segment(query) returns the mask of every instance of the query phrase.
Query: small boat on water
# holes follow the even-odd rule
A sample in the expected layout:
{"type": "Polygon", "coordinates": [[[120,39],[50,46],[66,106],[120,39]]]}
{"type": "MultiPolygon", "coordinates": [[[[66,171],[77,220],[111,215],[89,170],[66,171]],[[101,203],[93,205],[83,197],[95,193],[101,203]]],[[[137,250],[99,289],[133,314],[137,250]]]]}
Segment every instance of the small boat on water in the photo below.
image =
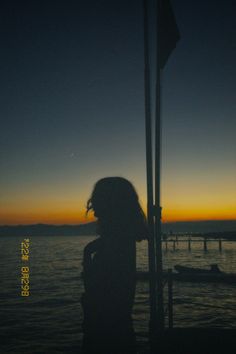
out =
{"type": "Polygon", "coordinates": [[[217,264],[212,264],[210,269],[206,269],[191,267],[179,265],[175,265],[174,267],[177,272],[182,273],[186,273],[203,274],[217,274],[222,273],[217,264]]]}
{"type": "Polygon", "coordinates": [[[178,273],[173,273],[173,278],[176,280],[182,281],[197,282],[215,282],[232,284],[236,284],[236,274],[234,273],[228,273],[222,272],[219,268],[217,264],[212,264],[210,269],[206,269],[190,267],[186,266],[179,265],[175,265],[174,268],[177,272],[178,273]]]}
{"type": "MultiPolygon", "coordinates": [[[[210,269],[197,268],[193,267],[179,265],[175,265],[174,268],[176,272],[172,272],[172,279],[177,281],[190,282],[208,282],[221,283],[236,284],[236,273],[228,273],[222,272],[219,268],[217,264],[212,264],[210,269]]],[[[149,279],[149,272],[137,272],[137,280],[141,281],[145,281],[149,279]]],[[[164,270],[163,273],[163,278],[167,280],[168,272],[164,270]]]]}

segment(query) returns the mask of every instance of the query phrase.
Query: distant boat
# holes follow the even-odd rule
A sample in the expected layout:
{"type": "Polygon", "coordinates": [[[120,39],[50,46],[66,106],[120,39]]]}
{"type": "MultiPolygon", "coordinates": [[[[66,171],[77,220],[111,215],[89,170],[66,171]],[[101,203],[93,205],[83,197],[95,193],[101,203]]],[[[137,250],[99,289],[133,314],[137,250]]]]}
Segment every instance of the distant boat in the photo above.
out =
{"type": "Polygon", "coordinates": [[[173,274],[174,279],[177,280],[181,281],[202,282],[216,282],[225,283],[236,284],[236,273],[228,273],[222,272],[219,268],[217,264],[213,264],[210,269],[206,269],[190,267],[187,266],[175,265],[175,269],[178,273],[173,274]]]}
{"type": "Polygon", "coordinates": [[[177,272],[182,273],[206,274],[217,274],[222,273],[217,264],[212,264],[210,269],[206,269],[191,267],[179,265],[175,265],[174,267],[177,272]]]}
{"type": "MultiPolygon", "coordinates": [[[[174,268],[177,272],[172,272],[172,279],[177,281],[190,282],[213,282],[217,283],[217,282],[221,283],[236,284],[236,273],[228,273],[222,272],[219,268],[217,264],[213,264],[210,269],[197,268],[193,267],[179,265],[175,265],[174,268]]],[[[137,280],[141,281],[145,281],[149,279],[149,272],[137,272],[137,280]]],[[[168,271],[163,271],[163,279],[167,279],[168,275],[168,271]]]]}

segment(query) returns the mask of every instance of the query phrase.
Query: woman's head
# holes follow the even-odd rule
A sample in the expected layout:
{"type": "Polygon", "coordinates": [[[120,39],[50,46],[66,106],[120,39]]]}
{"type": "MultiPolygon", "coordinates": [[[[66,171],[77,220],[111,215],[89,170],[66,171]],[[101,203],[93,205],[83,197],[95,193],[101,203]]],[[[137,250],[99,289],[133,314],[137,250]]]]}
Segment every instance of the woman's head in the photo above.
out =
{"type": "Polygon", "coordinates": [[[98,219],[98,226],[99,224],[101,234],[121,235],[120,236],[129,234],[137,240],[147,238],[147,228],[145,216],[139,203],[138,196],[132,184],[124,178],[120,177],[107,177],[99,180],[95,185],[90,198],[87,203],[87,212],[93,210],[95,215],[98,219]]]}

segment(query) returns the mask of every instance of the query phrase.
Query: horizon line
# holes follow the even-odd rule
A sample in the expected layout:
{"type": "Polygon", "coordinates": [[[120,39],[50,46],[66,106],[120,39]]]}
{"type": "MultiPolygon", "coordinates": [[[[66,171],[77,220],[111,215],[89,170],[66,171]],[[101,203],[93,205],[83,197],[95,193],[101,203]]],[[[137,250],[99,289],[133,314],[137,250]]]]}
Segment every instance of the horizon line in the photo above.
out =
{"type": "MultiPolygon", "coordinates": [[[[27,226],[43,225],[52,226],[76,226],[85,225],[93,223],[96,223],[96,220],[92,220],[92,221],[77,223],[70,224],[62,223],[63,224],[49,223],[39,222],[27,224],[18,224],[20,223],[14,224],[0,224],[0,227],[8,227],[27,226]]],[[[163,221],[162,224],[181,223],[195,223],[214,222],[236,222],[236,219],[205,219],[195,220],[191,220],[187,219],[189,220],[179,220],[167,221],[163,221]]]]}

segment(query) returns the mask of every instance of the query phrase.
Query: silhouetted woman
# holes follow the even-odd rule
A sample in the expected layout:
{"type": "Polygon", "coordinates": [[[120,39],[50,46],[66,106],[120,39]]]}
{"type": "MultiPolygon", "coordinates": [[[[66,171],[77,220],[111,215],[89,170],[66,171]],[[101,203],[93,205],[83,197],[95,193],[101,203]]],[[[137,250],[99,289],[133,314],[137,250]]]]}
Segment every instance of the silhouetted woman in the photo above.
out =
{"type": "Polygon", "coordinates": [[[84,250],[83,272],[85,292],[82,297],[82,302],[84,314],[83,331],[84,329],[83,348],[85,353],[114,354],[135,353],[135,336],[132,321],[132,309],[134,302],[136,278],[136,241],[147,238],[147,227],[145,217],[138,200],[137,192],[129,181],[120,177],[108,177],[97,181],[91,196],[87,203],[87,211],[93,210],[97,221],[97,233],[99,237],[87,245],[84,250]]]}

